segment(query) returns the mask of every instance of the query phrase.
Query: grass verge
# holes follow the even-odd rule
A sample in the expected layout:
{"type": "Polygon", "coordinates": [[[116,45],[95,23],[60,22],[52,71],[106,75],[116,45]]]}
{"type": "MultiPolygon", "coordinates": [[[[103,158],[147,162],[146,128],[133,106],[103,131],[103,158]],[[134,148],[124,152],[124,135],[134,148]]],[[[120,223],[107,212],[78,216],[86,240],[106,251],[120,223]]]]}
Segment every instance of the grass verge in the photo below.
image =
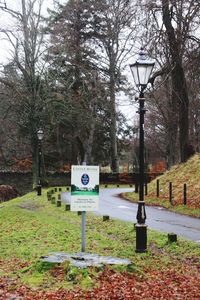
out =
{"type": "MultiPolygon", "coordinates": [[[[16,290],[16,286],[26,285],[32,288],[49,289],[64,288],[68,289],[73,288],[77,285],[84,289],[87,289],[99,284],[97,278],[103,270],[100,268],[90,268],[82,270],[71,266],[69,263],[57,264],[44,263],[40,259],[41,256],[47,255],[51,252],[63,251],[69,253],[80,252],[81,246],[81,217],[73,212],[65,211],[63,206],[57,207],[47,200],[46,194],[43,190],[43,196],[38,196],[34,193],[30,193],[23,196],[2,204],[0,210],[0,226],[1,230],[0,241],[0,278],[10,278],[15,280],[15,285],[10,287],[16,290]]],[[[86,251],[105,256],[111,256],[125,258],[129,258],[132,262],[131,266],[125,267],[124,266],[112,267],[116,272],[126,272],[133,273],[140,279],[148,279],[152,272],[164,272],[172,268],[178,272],[182,269],[184,265],[191,266],[190,271],[196,273],[196,265],[199,265],[200,259],[200,249],[198,244],[179,239],[177,244],[169,244],[167,240],[167,234],[163,234],[148,230],[148,252],[141,254],[135,254],[135,233],[133,224],[114,220],[103,222],[102,218],[88,212],[86,227],[86,251]]]]}
{"type": "MultiPolygon", "coordinates": [[[[192,207],[188,205],[184,205],[176,202],[172,203],[170,203],[169,199],[163,198],[164,197],[159,197],[145,196],[145,204],[147,205],[154,206],[158,206],[163,207],[171,211],[186,215],[200,218],[200,208],[196,207],[192,207]]],[[[123,193],[121,196],[125,199],[130,201],[134,203],[138,202],[138,193],[133,192],[129,192],[127,193],[123,193]]]]}

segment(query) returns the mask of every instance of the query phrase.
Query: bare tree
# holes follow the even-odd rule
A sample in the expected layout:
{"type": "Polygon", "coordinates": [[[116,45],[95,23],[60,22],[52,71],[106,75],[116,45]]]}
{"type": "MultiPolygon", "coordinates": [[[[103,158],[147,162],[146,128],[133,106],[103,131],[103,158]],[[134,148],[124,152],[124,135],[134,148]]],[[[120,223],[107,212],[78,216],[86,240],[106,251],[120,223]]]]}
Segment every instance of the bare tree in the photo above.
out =
{"type": "Polygon", "coordinates": [[[198,24],[200,9],[200,3],[194,0],[180,0],[176,1],[170,0],[159,0],[145,1],[141,2],[143,10],[148,15],[142,20],[146,28],[143,34],[145,41],[149,46],[149,50],[153,53],[157,59],[159,70],[152,79],[152,84],[157,76],[161,76],[160,85],[166,85],[168,95],[167,99],[168,107],[165,111],[165,117],[167,117],[166,129],[168,132],[169,141],[168,146],[171,164],[173,161],[173,153],[176,148],[176,135],[178,138],[179,144],[180,162],[186,161],[193,152],[191,142],[189,136],[190,125],[189,112],[191,107],[190,102],[188,84],[191,77],[187,75],[188,63],[191,57],[189,54],[195,49],[199,49],[198,28],[198,24]],[[193,41],[192,46],[190,41],[193,41]]]}
{"type": "Polygon", "coordinates": [[[44,20],[41,14],[41,11],[43,0],[21,0],[20,4],[21,4],[20,10],[15,10],[7,6],[0,7],[3,11],[11,16],[15,22],[14,26],[8,25],[7,28],[1,28],[1,33],[4,34],[10,44],[12,53],[11,61],[16,71],[16,76],[7,76],[6,72],[3,77],[1,77],[0,81],[8,87],[16,91],[18,95],[15,107],[18,112],[18,124],[22,133],[29,139],[32,151],[33,165],[33,187],[35,187],[37,183],[37,142],[36,131],[42,121],[44,112],[43,109],[46,96],[46,91],[44,85],[44,64],[42,60],[42,56],[45,50],[44,43],[44,35],[42,31],[43,22],[44,20]]]}

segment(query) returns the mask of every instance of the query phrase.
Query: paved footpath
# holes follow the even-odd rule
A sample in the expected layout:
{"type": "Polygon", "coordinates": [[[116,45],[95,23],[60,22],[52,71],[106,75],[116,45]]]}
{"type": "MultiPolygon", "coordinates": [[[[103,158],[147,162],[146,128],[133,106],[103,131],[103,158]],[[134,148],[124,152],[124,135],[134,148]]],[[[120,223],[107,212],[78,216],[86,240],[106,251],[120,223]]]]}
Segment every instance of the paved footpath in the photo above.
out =
{"type": "MultiPolygon", "coordinates": [[[[185,216],[175,213],[169,211],[160,207],[156,207],[146,206],[146,212],[147,218],[146,223],[148,226],[148,228],[168,233],[175,233],[179,236],[200,243],[200,218],[196,218],[185,216]]],[[[119,219],[125,221],[136,223],[137,204],[121,199],[118,195],[125,192],[133,191],[133,189],[122,188],[118,188],[112,189],[100,189],[99,211],[94,213],[100,215],[108,215],[113,218],[119,219]]],[[[69,193],[62,193],[62,201],[66,201],[69,200],[69,193]]]]}

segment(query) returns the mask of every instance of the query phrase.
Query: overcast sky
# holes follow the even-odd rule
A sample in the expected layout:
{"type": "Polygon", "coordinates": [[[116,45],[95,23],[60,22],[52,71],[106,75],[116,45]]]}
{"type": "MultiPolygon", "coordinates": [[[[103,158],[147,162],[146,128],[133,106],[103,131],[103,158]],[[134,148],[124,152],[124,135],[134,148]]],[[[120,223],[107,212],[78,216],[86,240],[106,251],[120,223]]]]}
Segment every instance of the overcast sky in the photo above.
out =
{"type": "MultiPolygon", "coordinates": [[[[0,64],[7,62],[10,56],[9,49],[9,43],[5,41],[5,36],[1,34],[0,37],[0,64]]],[[[14,27],[14,19],[8,14],[0,10],[0,27],[1,29],[12,28],[13,25],[14,27]]],[[[20,6],[21,0],[5,0],[7,7],[17,11],[17,10],[21,11],[21,4],[20,6]]],[[[46,15],[47,15],[47,8],[53,8],[53,4],[54,0],[44,0],[43,11],[42,13],[46,15]]],[[[4,0],[0,0],[0,6],[4,6],[1,4],[4,3],[4,0]]]]}

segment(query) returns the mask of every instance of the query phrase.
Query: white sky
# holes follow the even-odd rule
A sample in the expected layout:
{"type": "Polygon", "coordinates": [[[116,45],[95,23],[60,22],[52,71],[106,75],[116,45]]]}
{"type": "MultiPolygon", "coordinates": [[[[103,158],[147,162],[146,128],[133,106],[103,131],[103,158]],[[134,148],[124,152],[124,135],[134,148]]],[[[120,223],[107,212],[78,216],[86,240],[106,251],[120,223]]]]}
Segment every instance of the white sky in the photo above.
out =
{"type": "MultiPolygon", "coordinates": [[[[4,35],[1,34],[0,37],[0,64],[5,62],[8,61],[8,60],[11,55],[9,52],[9,43],[5,41],[5,39],[4,35]]],[[[13,25],[14,27],[14,19],[7,13],[1,10],[0,11],[0,27],[1,29],[12,28],[13,25]]],[[[21,0],[5,0],[7,7],[13,10],[20,11],[21,11],[21,0]]],[[[55,1],[53,0],[43,0],[43,12],[42,10],[43,15],[47,15],[47,8],[53,9],[54,5],[53,5],[55,1]]],[[[0,6],[3,6],[4,0],[0,0],[0,6]]],[[[60,3],[64,3],[66,1],[62,0],[60,2],[60,3]]]]}

